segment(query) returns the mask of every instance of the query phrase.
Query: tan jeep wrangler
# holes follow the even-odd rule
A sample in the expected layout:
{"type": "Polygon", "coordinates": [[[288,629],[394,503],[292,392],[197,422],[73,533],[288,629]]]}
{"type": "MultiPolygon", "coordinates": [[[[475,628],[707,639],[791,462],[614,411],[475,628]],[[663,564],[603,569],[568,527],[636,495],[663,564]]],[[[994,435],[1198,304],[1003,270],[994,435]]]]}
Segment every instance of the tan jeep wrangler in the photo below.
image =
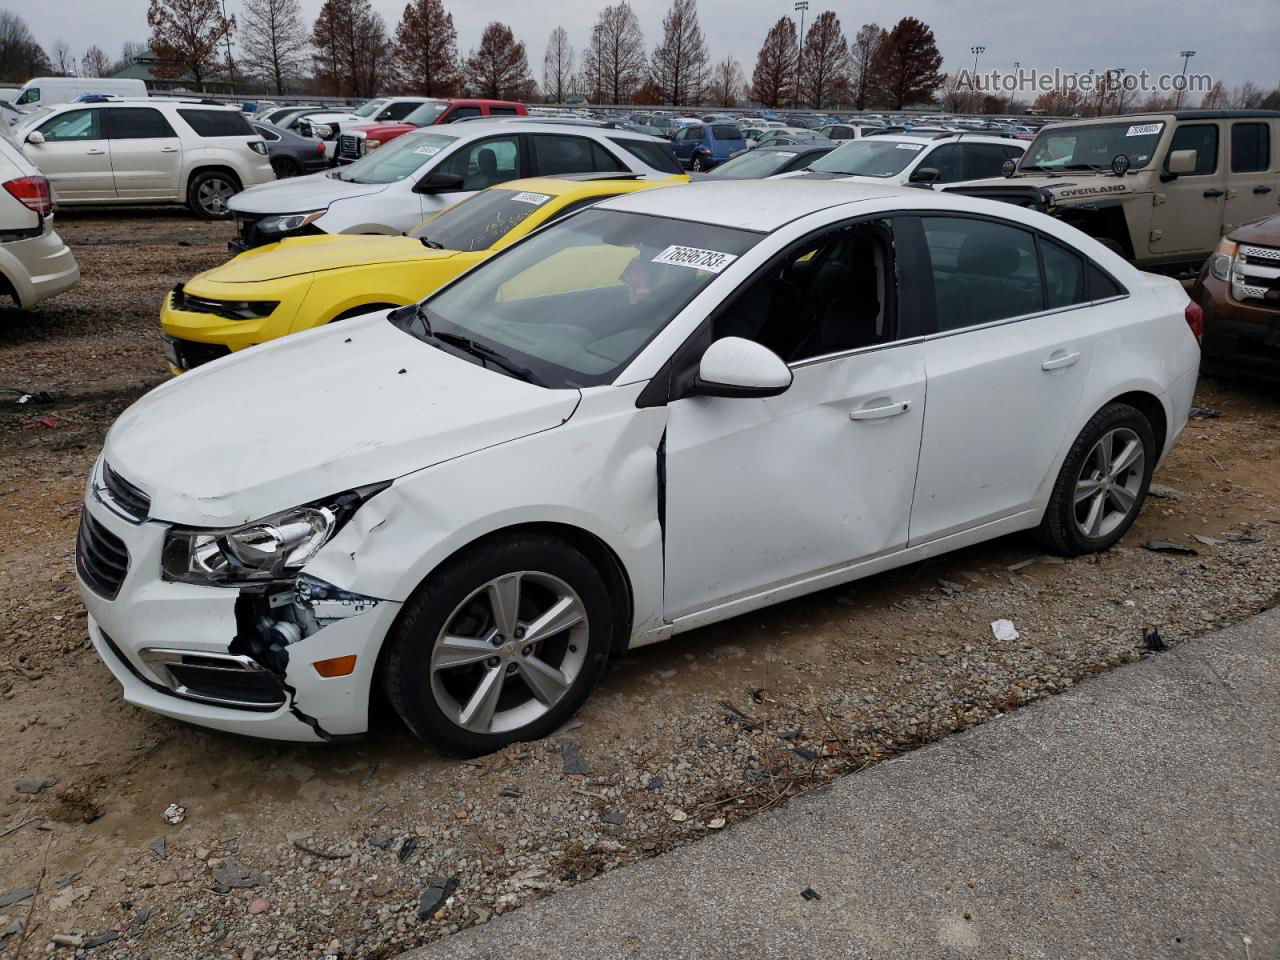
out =
{"type": "Polygon", "coordinates": [[[945,189],[1038,206],[1106,243],[1142,269],[1175,275],[1194,274],[1224,236],[1239,226],[1280,211],[1280,111],[1248,110],[1213,110],[1127,115],[1049,124],[1042,129],[1019,162],[1008,161],[1005,180],[973,181],[945,189]]]}

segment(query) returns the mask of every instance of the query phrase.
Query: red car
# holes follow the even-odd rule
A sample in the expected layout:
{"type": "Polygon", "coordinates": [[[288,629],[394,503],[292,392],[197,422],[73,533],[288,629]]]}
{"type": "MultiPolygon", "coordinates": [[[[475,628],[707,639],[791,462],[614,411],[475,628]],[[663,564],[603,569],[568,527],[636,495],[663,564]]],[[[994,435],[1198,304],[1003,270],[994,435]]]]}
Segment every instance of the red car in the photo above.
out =
{"type": "Polygon", "coordinates": [[[400,122],[370,124],[352,127],[343,131],[338,141],[335,157],[338,163],[349,163],[359,159],[372,150],[401,135],[426,126],[451,123],[461,119],[477,116],[527,116],[525,105],[515,102],[478,99],[451,98],[427,101],[416,108],[400,122]]]}

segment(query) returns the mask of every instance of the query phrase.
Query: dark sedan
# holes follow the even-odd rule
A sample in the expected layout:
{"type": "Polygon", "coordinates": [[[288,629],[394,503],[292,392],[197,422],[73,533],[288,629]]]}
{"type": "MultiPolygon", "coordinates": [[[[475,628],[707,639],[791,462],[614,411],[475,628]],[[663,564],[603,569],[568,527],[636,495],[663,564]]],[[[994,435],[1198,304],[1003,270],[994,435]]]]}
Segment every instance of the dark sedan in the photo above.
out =
{"type": "Polygon", "coordinates": [[[250,122],[254,129],[266,142],[272,167],[279,179],[330,169],[330,164],[322,141],[306,137],[273,125],[259,122],[250,122]]]}
{"type": "Polygon", "coordinates": [[[816,159],[834,149],[835,143],[760,147],[739,155],[706,174],[692,174],[694,180],[710,179],[761,179],[780,174],[804,169],[816,159]]]}

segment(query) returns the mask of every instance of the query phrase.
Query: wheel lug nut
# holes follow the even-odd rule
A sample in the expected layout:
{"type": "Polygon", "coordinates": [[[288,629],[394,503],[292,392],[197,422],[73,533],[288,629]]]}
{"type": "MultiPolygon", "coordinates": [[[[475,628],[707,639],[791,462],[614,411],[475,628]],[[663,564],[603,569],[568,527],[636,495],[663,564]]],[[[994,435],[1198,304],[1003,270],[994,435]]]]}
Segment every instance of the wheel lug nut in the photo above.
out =
{"type": "Polygon", "coordinates": [[[514,663],[509,663],[506,669],[508,674],[514,674],[517,669],[517,665],[514,663]]]}
{"type": "Polygon", "coordinates": [[[514,633],[515,639],[522,639],[525,635],[526,630],[522,627],[516,627],[514,633]]]}
{"type": "Polygon", "coordinates": [[[534,646],[530,645],[523,648],[522,653],[523,656],[527,657],[531,655],[533,651],[533,647],[534,646]]]}
{"type": "Polygon", "coordinates": [[[486,662],[487,666],[491,667],[491,668],[499,666],[501,661],[498,657],[490,657],[486,662]]]}
{"type": "Polygon", "coordinates": [[[505,638],[500,634],[495,634],[492,639],[491,642],[493,646],[501,646],[505,642],[505,638]]]}

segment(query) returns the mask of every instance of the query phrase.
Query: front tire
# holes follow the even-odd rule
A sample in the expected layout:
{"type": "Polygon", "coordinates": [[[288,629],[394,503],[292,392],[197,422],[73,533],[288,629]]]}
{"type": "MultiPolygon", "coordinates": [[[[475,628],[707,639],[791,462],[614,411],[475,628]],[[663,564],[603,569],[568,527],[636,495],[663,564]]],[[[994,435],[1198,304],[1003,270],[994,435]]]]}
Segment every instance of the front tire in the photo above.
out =
{"type": "Polygon", "coordinates": [[[389,635],[383,680],[388,699],[409,728],[423,740],[448,753],[470,756],[493,752],[513,742],[540,738],[556,730],[581,706],[605,669],[613,636],[616,613],[603,578],[583,554],[559,540],[530,534],[492,542],[459,556],[431,575],[410,597],[389,635]]]}
{"type": "Polygon", "coordinates": [[[1111,403],[1094,415],[1074,442],[1061,469],[1039,530],[1040,537],[1052,548],[1071,556],[1104,551],[1118,542],[1136,520],[1146,496],[1158,452],[1150,423],[1140,411],[1124,403],[1111,403]]]}
{"type": "Polygon", "coordinates": [[[231,211],[227,205],[230,198],[240,191],[240,185],[231,174],[216,170],[199,173],[191,181],[188,188],[188,206],[199,218],[211,220],[225,220],[231,216],[231,211]]]}

